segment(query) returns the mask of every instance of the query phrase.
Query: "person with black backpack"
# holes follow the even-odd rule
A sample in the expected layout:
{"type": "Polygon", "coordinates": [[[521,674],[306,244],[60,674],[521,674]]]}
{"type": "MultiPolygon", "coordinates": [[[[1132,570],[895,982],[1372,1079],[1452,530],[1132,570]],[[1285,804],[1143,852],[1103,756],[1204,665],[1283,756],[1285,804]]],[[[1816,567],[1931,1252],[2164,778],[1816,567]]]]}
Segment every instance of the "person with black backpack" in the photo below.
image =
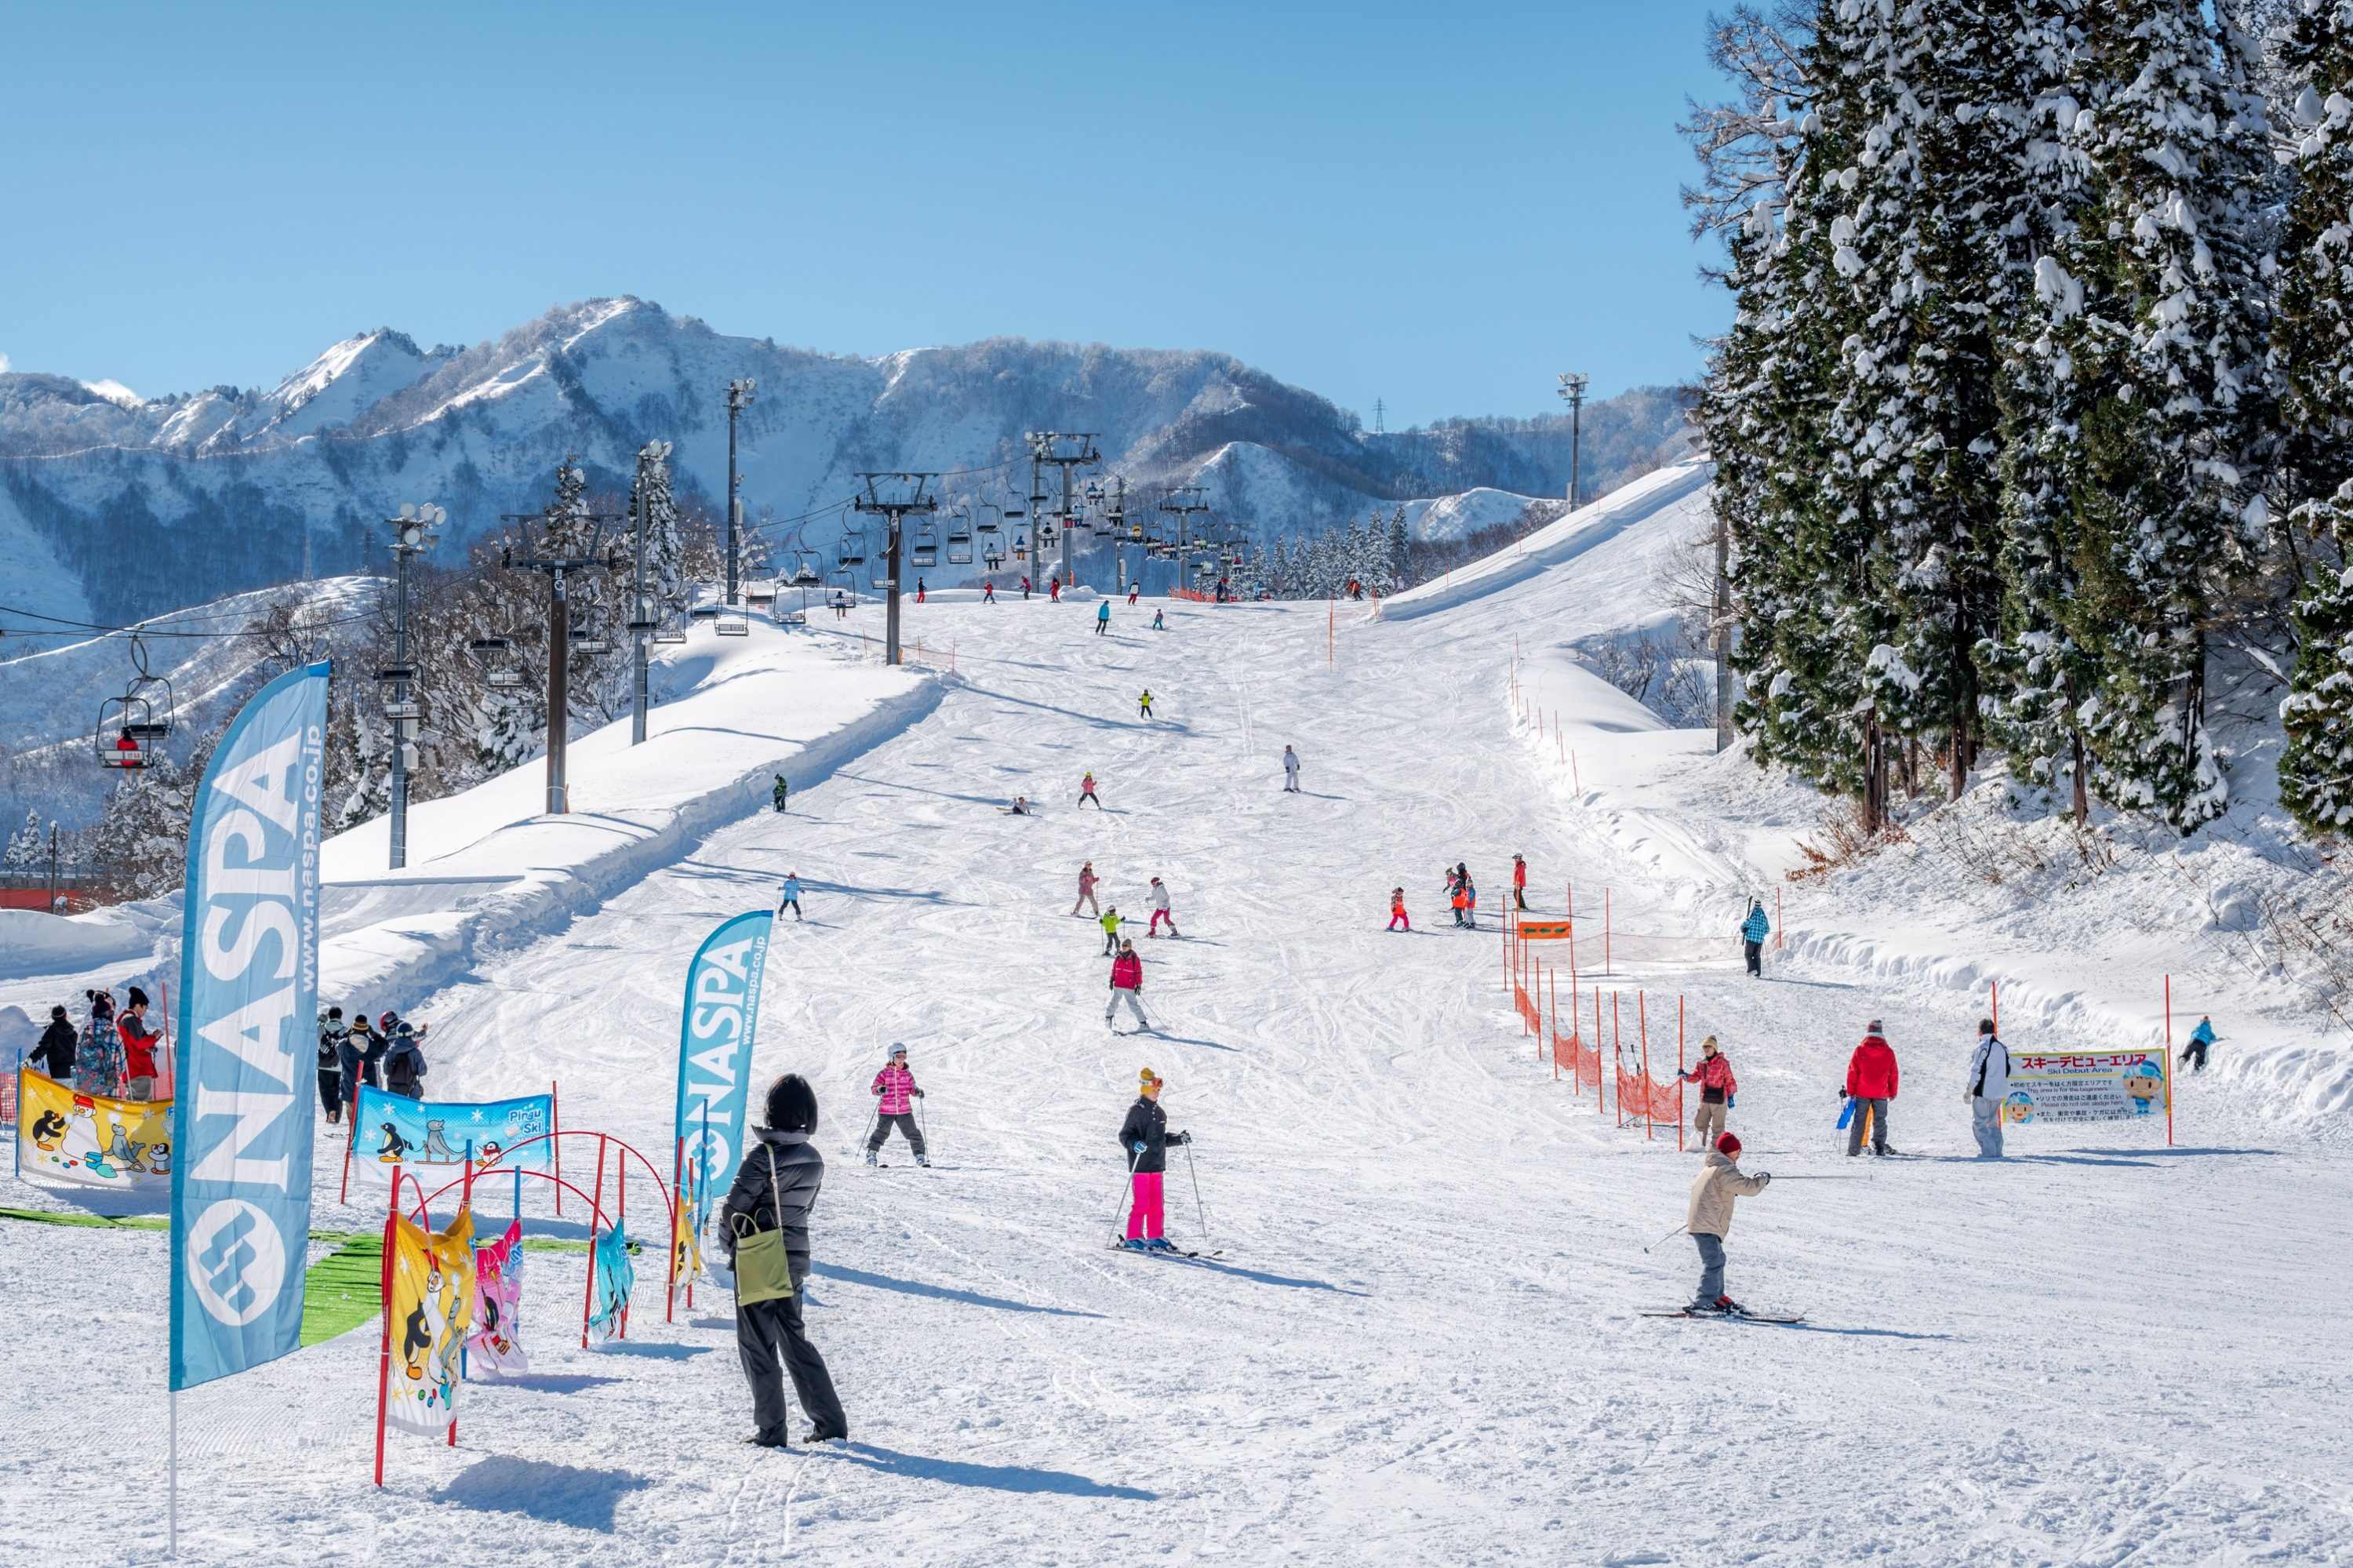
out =
{"type": "Polygon", "coordinates": [[[320,1015],[317,1039],[315,1069],[320,1094],[327,1122],[340,1125],[342,1105],[345,1097],[343,1052],[346,1033],[342,1008],[331,1007],[320,1015]]]}
{"type": "Polygon", "coordinates": [[[69,1017],[66,1007],[59,1003],[51,1009],[50,1021],[26,1061],[47,1064],[41,1070],[53,1080],[62,1084],[69,1083],[74,1069],[78,1034],[69,1017]]]}
{"type": "Polygon", "coordinates": [[[391,1027],[391,1041],[383,1057],[384,1086],[389,1093],[416,1100],[422,1098],[422,1081],[428,1071],[419,1045],[420,1035],[406,1020],[396,1022],[391,1027]]]}
{"type": "Polygon", "coordinates": [[[752,1396],[756,1430],[744,1441],[765,1447],[786,1447],[788,1440],[782,1378],[787,1375],[813,1429],[806,1441],[812,1444],[847,1439],[847,1419],[822,1357],[806,1336],[801,1297],[811,1265],[809,1222],[825,1171],[821,1155],[810,1140],[818,1118],[815,1091],[800,1075],[788,1073],[771,1085],[765,1102],[765,1126],[754,1128],[754,1146],[744,1157],[717,1216],[720,1245],[736,1278],[738,1351],[752,1396]],[[773,1255],[783,1254],[782,1270],[773,1255]]]}

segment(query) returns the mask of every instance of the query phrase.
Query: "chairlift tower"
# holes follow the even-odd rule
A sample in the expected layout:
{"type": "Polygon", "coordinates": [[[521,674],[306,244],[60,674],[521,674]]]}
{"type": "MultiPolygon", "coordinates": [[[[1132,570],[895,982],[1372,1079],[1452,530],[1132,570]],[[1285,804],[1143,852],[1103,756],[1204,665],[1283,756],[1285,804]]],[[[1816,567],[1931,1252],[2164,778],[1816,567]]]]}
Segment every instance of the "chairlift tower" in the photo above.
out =
{"type": "Polygon", "coordinates": [[[737,470],[737,421],[741,413],[752,404],[757,379],[745,376],[730,382],[727,387],[728,440],[726,605],[731,608],[737,606],[742,507],[737,470]]]}
{"type": "Polygon", "coordinates": [[[860,472],[857,476],[866,490],[854,503],[856,512],[885,518],[886,535],[883,587],[886,593],[886,663],[895,666],[901,662],[901,598],[900,567],[903,518],[911,514],[927,516],[938,512],[938,498],[926,493],[930,482],[941,476],[935,473],[860,472]]]}
{"type": "Polygon", "coordinates": [[[1103,461],[1095,444],[1096,432],[1031,431],[1025,434],[1030,448],[1034,473],[1044,465],[1057,466],[1060,471],[1061,496],[1059,511],[1060,553],[1058,573],[1065,588],[1075,586],[1071,562],[1071,526],[1073,518],[1072,470],[1095,466],[1103,461]]]}
{"type": "Polygon", "coordinates": [[[1155,509],[1175,515],[1176,543],[1180,580],[1190,586],[1198,540],[1196,530],[1188,522],[1190,514],[1206,513],[1211,510],[1199,485],[1172,488],[1165,492],[1155,509]]]}
{"type": "Polygon", "coordinates": [[[1575,510],[1578,503],[1581,438],[1581,407],[1589,384],[1589,376],[1581,373],[1561,373],[1558,377],[1559,385],[1557,394],[1570,405],[1572,416],[1572,459],[1567,497],[1571,511],[1575,510]]]}
{"type": "Polygon", "coordinates": [[[548,668],[545,700],[547,729],[545,810],[549,815],[568,813],[566,752],[568,735],[568,664],[571,652],[567,577],[592,570],[617,571],[618,564],[599,552],[606,524],[618,519],[615,514],[587,514],[583,518],[591,527],[586,547],[580,555],[564,555],[554,538],[545,542],[543,554],[530,542],[529,524],[545,518],[544,513],[502,514],[502,521],[521,524],[524,554],[518,557],[512,546],[501,554],[504,568],[543,573],[549,580],[548,668]]]}
{"type": "Polygon", "coordinates": [[[405,869],[408,775],[417,759],[416,742],[421,725],[421,706],[413,700],[412,686],[417,668],[410,660],[408,639],[410,575],[413,559],[432,550],[438,541],[447,513],[433,503],[402,503],[397,515],[385,521],[393,532],[391,546],[396,570],[392,664],[376,674],[390,692],[382,707],[393,731],[389,818],[389,869],[405,869]]]}
{"type": "MultiPolygon", "coordinates": [[[[637,456],[637,476],[632,496],[634,557],[630,614],[626,625],[633,648],[632,691],[632,746],[643,744],[648,736],[649,635],[659,629],[659,619],[650,614],[647,600],[646,545],[649,521],[647,501],[655,471],[667,461],[672,449],[670,442],[653,440],[640,449],[637,456]]],[[[733,527],[731,521],[731,568],[730,599],[733,600],[733,527]]],[[[731,414],[731,504],[732,501],[733,425],[731,414]]]]}

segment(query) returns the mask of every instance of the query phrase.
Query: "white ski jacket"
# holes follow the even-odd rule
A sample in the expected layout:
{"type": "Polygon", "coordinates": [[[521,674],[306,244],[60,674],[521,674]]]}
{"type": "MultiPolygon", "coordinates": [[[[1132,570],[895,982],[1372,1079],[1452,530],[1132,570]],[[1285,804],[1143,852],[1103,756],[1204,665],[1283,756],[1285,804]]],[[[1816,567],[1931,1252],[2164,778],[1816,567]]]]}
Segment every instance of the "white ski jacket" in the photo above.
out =
{"type": "Polygon", "coordinates": [[[2001,1101],[2006,1097],[2010,1066],[2009,1053],[1997,1035],[1983,1035],[1980,1039],[1969,1063],[1968,1083],[1971,1097],[2001,1101]]]}

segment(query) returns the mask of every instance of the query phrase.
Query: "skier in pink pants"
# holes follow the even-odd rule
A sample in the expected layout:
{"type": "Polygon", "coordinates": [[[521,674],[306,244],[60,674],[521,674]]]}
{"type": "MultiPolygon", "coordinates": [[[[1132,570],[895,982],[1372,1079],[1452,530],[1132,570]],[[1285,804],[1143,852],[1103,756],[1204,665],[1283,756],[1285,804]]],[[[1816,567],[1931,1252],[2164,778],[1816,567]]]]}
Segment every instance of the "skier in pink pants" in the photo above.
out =
{"type": "Polygon", "coordinates": [[[1120,1130],[1120,1144],[1130,1160],[1132,1201],[1124,1245],[1137,1251],[1174,1251],[1163,1234],[1163,1186],[1166,1144],[1189,1144],[1189,1133],[1167,1131],[1165,1113],[1157,1103],[1164,1081],[1147,1066],[1141,1071],[1138,1100],[1129,1109],[1120,1130]]]}

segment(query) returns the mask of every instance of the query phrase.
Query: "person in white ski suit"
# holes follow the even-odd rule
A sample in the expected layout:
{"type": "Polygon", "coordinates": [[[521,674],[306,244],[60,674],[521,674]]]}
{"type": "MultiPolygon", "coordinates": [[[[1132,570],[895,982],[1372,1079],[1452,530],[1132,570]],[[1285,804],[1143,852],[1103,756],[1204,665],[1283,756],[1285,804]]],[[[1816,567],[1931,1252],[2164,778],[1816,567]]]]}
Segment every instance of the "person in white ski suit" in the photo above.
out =
{"type": "Polygon", "coordinates": [[[1282,758],[1285,780],[1284,789],[1285,792],[1301,792],[1299,779],[1301,763],[1291,745],[1286,745],[1282,758]]]}
{"type": "Polygon", "coordinates": [[[2010,1064],[2006,1046],[1999,1040],[1992,1019],[1983,1019],[1978,1027],[1978,1040],[1969,1064],[1965,1097],[1971,1107],[1971,1123],[1980,1159],[2003,1159],[2003,1134],[2000,1112],[2007,1095],[2010,1064]]]}
{"type": "Polygon", "coordinates": [[[1151,879],[1150,892],[1152,914],[1147,931],[1147,937],[1157,937],[1159,926],[1165,921],[1172,937],[1179,935],[1173,919],[1170,896],[1166,887],[1160,878],[1155,876],[1151,879]]]}

